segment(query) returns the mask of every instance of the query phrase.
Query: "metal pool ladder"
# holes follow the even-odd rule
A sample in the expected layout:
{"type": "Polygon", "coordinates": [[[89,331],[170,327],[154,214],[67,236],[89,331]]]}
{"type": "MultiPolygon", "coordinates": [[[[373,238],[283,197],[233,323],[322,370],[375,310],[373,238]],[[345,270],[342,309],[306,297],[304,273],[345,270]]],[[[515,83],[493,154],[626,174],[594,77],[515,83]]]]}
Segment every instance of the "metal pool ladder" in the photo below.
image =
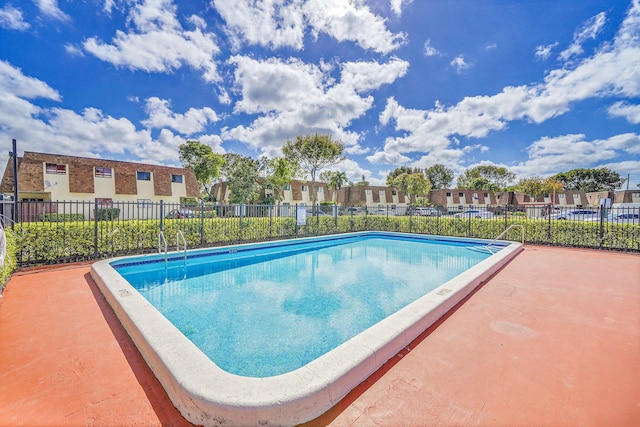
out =
{"type": "Polygon", "coordinates": [[[158,253],[162,253],[162,249],[164,249],[164,253],[165,269],[167,268],[168,256],[168,246],[163,232],[161,231],[160,230],[158,237],[158,253]]]}
{"type": "Polygon", "coordinates": [[[186,268],[187,256],[187,244],[184,235],[181,230],[178,230],[176,236],[176,251],[180,251],[180,243],[182,243],[183,253],[183,257],[184,265],[186,268]]]}
{"type": "Polygon", "coordinates": [[[502,237],[511,229],[515,227],[520,227],[521,229],[521,242],[523,246],[525,242],[525,230],[523,225],[519,224],[512,224],[501,233],[484,247],[483,249],[491,253],[495,253],[491,248],[492,245],[498,240],[502,237]]]}

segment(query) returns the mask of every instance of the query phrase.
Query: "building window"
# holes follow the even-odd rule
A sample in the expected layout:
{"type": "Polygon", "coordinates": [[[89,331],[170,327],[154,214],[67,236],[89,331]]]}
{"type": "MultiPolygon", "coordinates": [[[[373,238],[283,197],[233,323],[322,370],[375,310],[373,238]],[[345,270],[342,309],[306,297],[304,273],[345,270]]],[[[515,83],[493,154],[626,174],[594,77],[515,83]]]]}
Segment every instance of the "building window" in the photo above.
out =
{"type": "Polygon", "coordinates": [[[137,173],[137,180],[150,181],[151,179],[151,172],[139,171],[137,173]]]}
{"type": "Polygon", "coordinates": [[[182,183],[183,181],[183,175],[178,175],[172,174],[171,177],[171,182],[174,183],[182,183]]]}
{"type": "Polygon", "coordinates": [[[484,198],[488,198],[489,197],[489,193],[485,192],[484,194],[484,198]]]}
{"type": "Polygon", "coordinates": [[[446,197],[451,197],[451,192],[446,192],[446,197]]]}
{"type": "Polygon", "coordinates": [[[112,170],[111,168],[103,167],[96,167],[95,170],[95,177],[110,178],[112,177],[112,170]]]}
{"type": "Polygon", "coordinates": [[[365,189],[365,194],[369,196],[372,195],[372,190],[370,189],[365,189]]]}
{"type": "Polygon", "coordinates": [[[396,190],[392,190],[391,192],[392,196],[396,196],[397,195],[397,191],[396,190]]]}
{"type": "Polygon", "coordinates": [[[138,208],[147,208],[147,209],[151,207],[151,200],[149,199],[137,199],[137,202],[138,208]]]}
{"type": "Polygon", "coordinates": [[[384,197],[385,195],[385,190],[379,190],[379,193],[380,197],[384,197]]]}
{"type": "Polygon", "coordinates": [[[52,163],[46,163],[46,173],[48,174],[52,174],[65,175],[66,173],[66,165],[60,165],[52,163]]]}
{"type": "Polygon", "coordinates": [[[285,184],[283,188],[283,190],[287,191],[291,190],[291,185],[289,184],[285,184]]]}
{"type": "Polygon", "coordinates": [[[307,192],[308,190],[308,189],[307,185],[301,185],[301,191],[303,192],[307,192]]]}
{"type": "Polygon", "coordinates": [[[319,193],[323,193],[323,187],[319,186],[317,189],[318,194],[319,193]]]}
{"type": "Polygon", "coordinates": [[[460,198],[464,197],[464,193],[463,192],[459,192],[459,197],[462,197],[460,198]]]}

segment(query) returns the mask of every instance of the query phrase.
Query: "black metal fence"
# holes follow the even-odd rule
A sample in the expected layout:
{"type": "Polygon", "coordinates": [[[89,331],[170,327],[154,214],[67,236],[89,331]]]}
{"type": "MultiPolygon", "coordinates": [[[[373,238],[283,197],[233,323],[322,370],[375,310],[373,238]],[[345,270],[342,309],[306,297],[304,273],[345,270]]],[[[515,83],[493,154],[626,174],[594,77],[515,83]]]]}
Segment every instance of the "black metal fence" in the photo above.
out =
{"type": "MultiPolygon", "coordinates": [[[[640,252],[640,208],[594,209],[574,209],[545,206],[528,207],[500,206],[481,208],[471,206],[455,211],[432,207],[352,206],[319,205],[314,207],[302,205],[248,205],[151,203],[147,201],[102,203],[95,201],[20,202],[0,204],[0,217],[6,227],[12,228],[17,244],[19,266],[63,263],[158,251],[165,244],[160,239],[161,231],[169,250],[176,249],[179,234],[183,235],[189,249],[228,244],[347,232],[377,230],[493,239],[516,223],[524,226],[526,243],[640,252]]],[[[517,241],[521,239],[521,230],[510,230],[503,238],[517,241]]]]}

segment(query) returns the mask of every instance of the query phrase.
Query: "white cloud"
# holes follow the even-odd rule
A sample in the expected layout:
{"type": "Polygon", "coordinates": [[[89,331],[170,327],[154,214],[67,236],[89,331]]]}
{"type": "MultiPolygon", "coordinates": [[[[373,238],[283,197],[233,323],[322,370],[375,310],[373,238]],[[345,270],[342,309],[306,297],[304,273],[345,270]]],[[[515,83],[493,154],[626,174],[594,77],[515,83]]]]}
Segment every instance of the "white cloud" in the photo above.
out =
{"type": "Polygon", "coordinates": [[[583,49],[582,44],[589,39],[595,39],[602,29],[606,21],[606,14],[602,12],[592,17],[585,22],[582,27],[575,32],[574,35],[572,44],[565,50],[559,54],[559,59],[565,61],[569,59],[573,56],[579,55],[583,53],[583,49]]]}
{"type": "Polygon", "coordinates": [[[631,123],[636,124],[640,124],[640,105],[632,105],[625,102],[620,101],[612,105],[608,110],[609,115],[616,117],[622,117],[631,123]]]}
{"type": "Polygon", "coordinates": [[[549,58],[553,49],[558,46],[558,42],[557,42],[547,45],[540,45],[536,47],[535,55],[536,59],[541,60],[545,60],[549,58]]]}
{"type": "Polygon", "coordinates": [[[516,165],[509,166],[510,170],[521,176],[547,175],[555,173],[559,170],[567,170],[586,167],[600,163],[604,160],[617,158],[620,153],[640,154],[640,134],[628,133],[613,136],[608,138],[589,141],[585,139],[585,135],[579,134],[571,134],[554,137],[544,137],[530,145],[527,150],[529,159],[516,165]]]}
{"type": "Polygon", "coordinates": [[[393,34],[386,28],[384,19],[373,14],[363,2],[356,0],[308,0],[304,6],[304,11],[312,30],[312,34],[316,36],[320,33],[325,33],[339,41],[353,41],[363,48],[386,54],[394,50],[403,44],[406,37],[405,33],[393,34]]]}
{"type": "MultiPolygon", "coordinates": [[[[438,104],[432,110],[416,110],[403,108],[394,98],[388,99],[386,109],[380,114],[380,122],[383,126],[395,121],[395,131],[402,132],[402,136],[386,138],[384,149],[368,159],[374,162],[397,158],[412,153],[425,153],[429,156],[449,148],[455,135],[476,138],[486,137],[490,132],[504,130],[510,121],[523,120],[540,123],[565,113],[576,103],[591,98],[619,97],[626,98],[637,98],[640,93],[640,3],[635,0],[614,40],[592,56],[583,60],[572,68],[560,68],[549,72],[541,83],[526,86],[506,87],[497,95],[467,97],[458,103],[448,107],[438,104]]],[[[610,114],[616,114],[631,118],[635,117],[636,107],[627,108],[626,104],[618,104],[610,109],[610,114]]],[[[600,152],[604,157],[616,149],[600,152]]],[[[592,161],[586,157],[577,157],[584,162],[592,161]]],[[[569,145],[574,148],[582,146],[576,142],[569,145]]],[[[537,149],[547,146],[539,142],[537,149]]]]}
{"type": "Polygon", "coordinates": [[[315,38],[324,33],[340,42],[353,41],[362,48],[386,54],[397,48],[404,42],[405,33],[393,34],[386,27],[385,19],[373,14],[363,1],[357,0],[238,0],[231,2],[224,0],[213,0],[214,5],[227,24],[226,30],[233,46],[237,50],[245,43],[252,45],[259,45],[272,48],[290,47],[299,50],[304,48],[304,35],[309,31],[315,38]]]}
{"type": "Polygon", "coordinates": [[[3,8],[0,9],[0,27],[11,30],[25,31],[30,27],[29,23],[25,22],[22,14],[22,10],[14,7],[10,4],[6,4],[3,8]]]}
{"type": "Polygon", "coordinates": [[[17,97],[29,99],[41,98],[56,101],[61,101],[61,97],[59,93],[45,83],[37,79],[30,77],[24,75],[20,69],[7,62],[0,60],[0,93],[8,97],[17,97]]]}
{"type": "Polygon", "coordinates": [[[161,99],[157,97],[151,97],[146,100],[145,111],[150,117],[141,123],[151,129],[161,129],[167,127],[175,130],[184,135],[191,135],[203,131],[208,124],[217,122],[219,119],[214,110],[208,107],[199,109],[191,108],[184,114],[179,114],[172,111],[170,101],[161,99]]]}
{"type": "Polygon", "coordinates": [[[223,0],[213,0],[212,2],[227,24],[227,31],[234,47],[238,50],[243,42],[274,48],[278,48],[287,46],[302,50],[305,26],[301,0],[237,0],[233,1],[223,0]]]}
{"type": "Polygon", "coordinates": [[[213,33],[205,33],[199,27],[192,31],[184,30],[176,17],[176,8],[171,0],[146,0],[131,9],[128,19],[133,28],[127,33],[118,30],[110,44],[105,43],[94,37],[87,39],[83,44],[84,49],[102,60],[110,63],[117,67],[122,67],[149,72],[170,72],[183,66],[188,66],[202,72],[203,79],[208,82],[220,81],[214,57],[220,52],[213,33]]]}
{"type": "Polygon", "coordinates": [[[458,55],[457,57],[453,59],[450,63],[450,65],[454,67],[457,73],[461,73],[472,66],[468,63],[467,63],[463,55],[458,55]]]}
{"type": "MultiPolygon", "coordinates": [[[[160,139],[154,140],[148,130],[138,130],[132,122],[125,118],[115,118],[96,108],[85,108],[79,113],[63,108],[41,108],[30,101],[39,98],[54,101],[62,101],[60,95],[57,91],[38,79],[24,75],[21,70],[6,62],[0,61],[0,139],[5,140],[18,139],[18,149],[23,151],[26,142],[31,151],[72,153],[79,156],[95,157],[107,155],[133,157],[142,162],[169,164],[177,164],[178,153],[177,146],[186,140],[175,136],[167,128],[160,131],[160,139]]],[[[0,161],[6,161],[6,152],[0,152],[0,161]]],[[[188,112],[183,121],[187,121],[188,112]]]]}
{"type": "Polygon", "coordinates": [[[52,18],[60,21],[65,22],[71,21],[71,18],[61,10],[58,6],[57,0],[34,0],[34,2],[40,11],[41,13],[52,18]]]}
{"type": "Polygon", "coordinates": [[[340,66],[339,80],[330,75],[332,68],[325,65],[308,64],[296,59],[286,61],[275,59],[261,60],[237,55],[229,61],[236,66],[235,83],[241,93],[240,99],[234,106],[235,114],[259,114],[260,116],[248,125],[223,130],[223,138],[239,140],[254,149],[271,156],[278,152],[285,141],[301,134],[316,132],[329,134],[345,143],[348,153],[360,153],[364,150],[358,145],[360,135],[347,129],[351,121],[363,115],[373,105],[373,96],[363,94],[395,81],[407,72],[408,62],[395,58],[390,59],[387,63],[365,62],[348,62],[340,66]]]}
{"type": "Polygon", "coordinates": [[[435,48],[431,45],[431,40],[427,39],[424,44],[423,49],[424,55],[427,57],[435,56],[440,54],[440,52],[435,48]]]}
{"type": "Polygon", "coordinates": [[[393,13],[398,17],[402,15],[402,10],[404,6],[411,4],[414,0],[390,0],[390,7],[393,13]]]}

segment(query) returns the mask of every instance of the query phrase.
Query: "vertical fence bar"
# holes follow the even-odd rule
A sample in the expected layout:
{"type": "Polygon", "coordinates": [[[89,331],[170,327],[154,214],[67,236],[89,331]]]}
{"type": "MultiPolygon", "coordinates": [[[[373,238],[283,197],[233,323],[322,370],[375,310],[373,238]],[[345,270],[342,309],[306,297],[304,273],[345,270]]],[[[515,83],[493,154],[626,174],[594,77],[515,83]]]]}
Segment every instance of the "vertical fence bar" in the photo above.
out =
{"type": "Polygon", "coordinates": [[[98,214],[97,216],[98,210],[98,198],[94,199],[94,259],[98,259],[99,255],[98,246],[98,214]]]}

